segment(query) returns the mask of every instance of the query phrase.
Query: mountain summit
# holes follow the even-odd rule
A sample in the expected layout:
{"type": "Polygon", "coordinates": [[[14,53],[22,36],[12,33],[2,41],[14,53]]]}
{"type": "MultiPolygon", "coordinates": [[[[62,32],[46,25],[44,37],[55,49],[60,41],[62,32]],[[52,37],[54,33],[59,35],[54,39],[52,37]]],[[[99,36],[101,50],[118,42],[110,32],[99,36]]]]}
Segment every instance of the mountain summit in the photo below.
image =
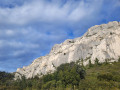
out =
{"type": "Polygon", "coordinates": [[[19,78],[23,75],[27,78],[31,78],[36,76],[37,75],[39,76],[54,72],[58,66],[64,63],[68,63],[73,61],[77,61],[78,60],[84,64],[82,65],[87,65],[91,60],[91,63],[95,63],[96,57],[101,63],[106,61],[111,62],[117,61],[120,56],[120,22],[114,21],[112,22],[107,23],[109,24],[96,25],[88,29],[88,31],[81,37],[74,39],[69,39],[60,44],[58,44],[54,45],[54,46],[49,54],[45,56],[40,57],[34,60],[32,64],[28,66],[22,68],[18,68],[15,75],[15,78],[19,78]]]}

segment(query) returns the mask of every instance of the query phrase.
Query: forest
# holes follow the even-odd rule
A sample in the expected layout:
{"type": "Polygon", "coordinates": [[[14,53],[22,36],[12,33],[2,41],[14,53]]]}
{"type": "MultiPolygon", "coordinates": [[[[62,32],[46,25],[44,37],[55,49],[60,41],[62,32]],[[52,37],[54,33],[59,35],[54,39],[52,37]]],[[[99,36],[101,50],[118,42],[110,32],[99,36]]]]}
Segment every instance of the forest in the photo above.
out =
{"type": "Polygon", "coordinates": [[[86,66],[80,65],[79,61],[75,62],[67,63],[63,64],[58,67],[57,67],[55,72],[50,74],[44,75],[40,78],[38,78],[38,76],[33,77],[35,78],[27,79],[23,76],[22,79],[14,80],[14,73],[10,73],[2,71],[0,71],[0,90],[120,90],[120,59],[116,62],[108,63],[107,59],[106,62],[102,63],[99,63],[99,61],[97,58],[95,61],[95,65],[94,63],[93,65],[89,59],[89,64],[86,66]]]}

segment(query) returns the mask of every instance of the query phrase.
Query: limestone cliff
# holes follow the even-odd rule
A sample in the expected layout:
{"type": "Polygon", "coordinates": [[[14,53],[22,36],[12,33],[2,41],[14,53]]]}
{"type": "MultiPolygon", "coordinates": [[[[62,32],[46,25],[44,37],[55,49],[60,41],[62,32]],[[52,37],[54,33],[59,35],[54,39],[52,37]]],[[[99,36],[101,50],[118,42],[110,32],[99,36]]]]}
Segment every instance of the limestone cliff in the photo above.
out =
{"type": "Polygon", "coordinates": [[[105,59],[109,59],[109,62],[112,62],[117,61],[120,56],[120,22],[114,21],[115,22],[110,22],[107,24],[98,25],[94,26],[89,29],[88,30],[83,36],[72,40],[73,39],[69,39],[60,44],[56,44],[52,49],[50,53],[48,55],[40,57],[34,60],[32,64],[28,66],[22,68],[18,68],[15,75],[15,78],[21,77],[21,75],[23,75],[27,78],[30,78],[35,76],[36,75],[41,76],[41,75],[54,72],[55,68],[59,66],[60,64],[64,63],[68,63],[72,61],[81,60],[83,60],[83,64],[85,65],[89,64],[88,63],[90,59],[93,64],[96,58],[98,58],[100,62],[105,62],[105,59]]]}

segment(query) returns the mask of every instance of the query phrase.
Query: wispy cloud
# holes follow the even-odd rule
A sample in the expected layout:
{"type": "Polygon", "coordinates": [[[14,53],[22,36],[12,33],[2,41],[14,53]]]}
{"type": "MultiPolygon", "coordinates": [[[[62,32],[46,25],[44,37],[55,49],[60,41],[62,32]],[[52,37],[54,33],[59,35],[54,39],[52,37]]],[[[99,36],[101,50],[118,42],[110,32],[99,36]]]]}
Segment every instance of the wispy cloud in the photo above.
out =
{"type": "Polygon", "coordinates": [[[58,21],[62,23],[65,22],[71,22],[73,23],[81,20],[82,19],[91,15],[94,13],[95,15],[95,10],[99,9],[100,8],[103,1],[104,0],[100,0],[98,4],[98,1],[96,0],[91,1],[87,2],[83,1],[85,0],[76,1],[76,2],[72,0],[68,1],[64,3],[63,3],[59,1],[59,3],[57,2],[51,2],[40,0],[35,0],[35,1],[27,3],[25,3],[21,6],[17,6],[13,8],[0,8],[0,13],[1,11],[0,18],[0,23],[11,24],[15,24],[22,25],[37,22],[44,22],[55,23],[53,22],[58,21]]]}

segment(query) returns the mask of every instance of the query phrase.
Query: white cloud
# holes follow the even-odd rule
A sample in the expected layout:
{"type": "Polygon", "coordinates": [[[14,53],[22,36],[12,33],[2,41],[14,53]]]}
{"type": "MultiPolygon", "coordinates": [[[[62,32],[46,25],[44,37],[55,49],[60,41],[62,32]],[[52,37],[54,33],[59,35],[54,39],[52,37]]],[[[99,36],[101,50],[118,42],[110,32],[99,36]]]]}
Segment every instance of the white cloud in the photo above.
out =
{"type": "Polygon", "coordinates": [[[14,35],[14,31],[12,30],[7,30],[6,32],[6,36],[7,35],[9,36],[14,35]]]}
{"type": "Polygon", "coordinates": [[[57,21],[64,23],[62,22],[73,22],[73,23],[82,19],[83,18],[92,14],[96,12],[94,11],[99,8],[101,3],[102,3],[103,0],[100,0],[98,3],[97,0],[92,0],[92,1],[88,3],[84,2],[84,0],[82,0],[78,2],[69,1],[66,3],[62,5],[61,4],[59,0],[59,3],[43,1],[44,0],[36,0],[34,1],[29,3],[25,3],[21,6],[17,6],[13,8],[0,8],[0,23],[11,24],[15,24],[22,25],[31,23],[36,22],[51,22],[53,23],[57,21]],[[97,5],[97,9],[96,7],[97,5]]]}

